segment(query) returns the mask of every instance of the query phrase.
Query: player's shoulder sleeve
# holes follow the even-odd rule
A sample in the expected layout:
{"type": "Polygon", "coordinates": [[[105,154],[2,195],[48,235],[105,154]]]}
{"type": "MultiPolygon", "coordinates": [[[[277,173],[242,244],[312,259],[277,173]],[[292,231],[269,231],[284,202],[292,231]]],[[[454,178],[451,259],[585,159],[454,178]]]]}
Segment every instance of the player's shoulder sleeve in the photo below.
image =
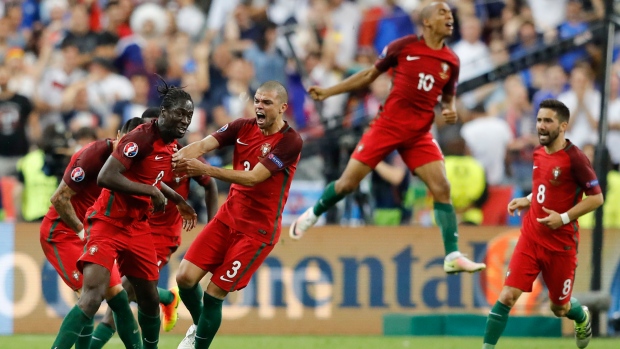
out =
{"type": "Polygon", "coordinates": [[[289,126],[287,125],[288,128],[284,131],[283,137],[275,146],[270,153],[261,160],[261,162],[272,174],[285,169],[297,163],[299,159],[303,143],[300,135],[289,126]]]}
{"type": "Polygon", "coordinates": [[[598,194],[602,192],[595,172],[587,156],[578,148],[574,145],[571,144],[566,151],[569,156],[570,160],[571,171],[578,185],[584,190],[585,194],[589,196],[598,194]]]}
{"type": "Polygon", "coordinates": [[[74,192],[78,193],[92,181],[96,181],[99,172],[105,161],[112,151],[112,145],[111,140],[105,139],[92,142],[73,155],[63,175],[63,180],[74,192]]]}
{"type": "Polygon", "coordinates": [[[220,148],[226,146],[233,145],[236,141],[236,139],[241,129],[255,122],[255,119],[244,118],[240,118],[229,123],[223,126],[215,132],[211,134],[220,144],[220,148]]]}
{"type": "Polygon", "coordinates": [[[143,124],[125,135],[120,139],[116,148],[116,150],[111,154],[124,165],[126,169],[129,169],[134,162],[140,161],[150,154],[154,150],[153,146],[156,140],[154,127],[153,124],[143,124]]]}
{"type": "Polygon", "coordinates": [[[384,72],[393,67],[397,65],[398,61],[398,56],[404,47],[411,43],[419,41],[418,35],[412,34],[403,37],[395,40],[386,45],[374,64],[376,69],[382,72],[384,72]]]}
{"type": "MultiPolygon", "coordinates": [[[[206,175],[201,175],[203,176],[192,177],[193,179],[203,187],[209,185],[210,181],[211,181],[211,177],[206,175]]],[[[208,162],[201,156],[202,157],[198,157],[198,160],[205,164],[208,162]]]]}

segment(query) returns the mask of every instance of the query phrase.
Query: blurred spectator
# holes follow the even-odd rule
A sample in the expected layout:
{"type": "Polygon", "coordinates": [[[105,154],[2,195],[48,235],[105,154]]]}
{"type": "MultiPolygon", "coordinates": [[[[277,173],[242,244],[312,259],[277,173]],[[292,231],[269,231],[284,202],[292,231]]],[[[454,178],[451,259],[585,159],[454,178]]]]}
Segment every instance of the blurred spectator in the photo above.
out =
{"type": "Polygon", "coordinates": [[[611,76],[611,83],[609,107],[607,117],[609,128],[607,135],[607,148],[609,152],[610,159],[617,171],[620,164],[620,98],[619,94],[620,90],[620,78],[618,74],[618,68],[615,68],[611,76]]]}
{"type": "Polygon", "coordinates": [[[93,56],[92,55],[97,45],[97,34],[90,29],[89,16],[87,7],[81,4],[77,4],[71,8],[71,17],[69,29],[65,36],[64,40],[68,40],[74,43],[78,47],[80,54],[78,60],[79,66],[84,66],[89,63],[93,56]]]}
{"type": "Polygon", "coordinates": [[[103,116],[93,109],[89,102],[86,81],[69,86],[63,93],[61,110],[63,122],[67,129],[72,132],[77,132],[80,128],[87,127],[91,128],[101,133],[102,137],[114,137],[113,131],[107,132],[102,132],[101,127],[103,123],[103,116]]]}
{"type": "Polygon", "coordinates": [[[19,1],[5,1],[5,13],[2,19],[3,23],[0,27],[5,33],[7,40],[8,47],[15,47],[24,48],[29,38],[30,31],[20,25],[22,25],[23,14],[21,4],[19,1]]]}
{"type": "Polygon", "coordinates": [[[112,114],[108,120],[109,130],[119,129],[125,122],[135,117],[141,117],[143,112],[147,109],[148,105],[149,89],[150,89],[148,75],[137,73],[131,76],[130,80],[136,95],[130,100],[122,99],[115,103],[112,109],[112,114]]]}
{"type": "Polygon", "coordinates": [[[24,63],[24,51],[20,48],[12,48],[6,52],[5,61],[6,66],[9,70],[11,77],[9,84],[9,89],[30,99],[33,97],[36,86],[35,76],[33,76],[33,72],[30,68],[30,66],[24,63]]]}
{"type": "Polygon", "coordinates": [[[479,161],[483,167],[487,177],[488,185],[494,185],[505,184],[506,180],[507,152],[508,146],[513,140],[513,134],[507,122],[496,115],[488,114],[481,104],[471,111],[471,121],[466,122],[461,129],[460,134],[465,141],[467,147],[472,156],[479,161]]]}
{"type": "Polygon", "coordinates": [[[327,0],[328,6],[327,28],[324,38],[324,58],[330,61],[334,66],[343,71],[353,62],[357,49],[357,44],[358,32],[361,20],[361,15],[359,7],[350,2],[342,0],[327,0]]]}
{"type": "Polygon", "coordinates": [[[570,80],[570,89],[558,96],[558,100],[562,101],[569,109],[571,113],[566,136],[572,143],[581,148],[586,144],[596,144],[598,137],[598,120],[600,112],[600,92],[594,89],[594,82],[593,75],[589,67],[585,65],[578,65],[571,71],[570,80]]]}
{"type": "Polygon", "coordinates": [[[195,0],[178,0],[180,8],[177,13],[176,18],[176,24],[179,30],[189,35],[194,40],[199,39],[203,32],[205,25],[205,16],[199,8],[195,6],[195,0]]]}
{"type": "Polygon", "coordinates": [[[567,89],[567,76],[561,65],[550,65],[545,70],[543,84],[541,89],[535,93],[532,99],[532,105],[534,109],[534,115],[537,115],[540,103],[546,99],[557,99],[557,97],[567,89]]]}
{"type": "Polygon", "coordinates": [[[557,28],[566,18],[566,14],[567,2],[571,0],[527,0],[527,3],[531,9],[533,19],[539,31],[543,32],[557,28]]]}
{"type": "Polygon", "coordinates": [[[133,6],[131,1],[126,0],[122,1],[114,0],[109,0],[105,7],[104,31],[114,35],[120,38],[124,38],[132,34],[132,30],[129,24],[129,20],[133,6]]]}
{"type": "Polygon", "coordinates": [[[10,77],[10,73],[8,69],[5,65],[0,65],[0,177],[15,173],[18,160],[28,152],[30,142],[27,136],[27,130],[31,131],[31,135],[35,136],[36,121],[32,112],[33,108],[30,100],[26,97],[11,91],[8,87],[10,77]]]}
{"type": "Polygon", "coordinates": [[[474,17],[465,17],[461,23],[461,40],[454,44],[453,49],[459,58],[461,64],[461,68],[459,77],[459,81],[465,81],[478,76],[492,69],[493,65],[488,47],[481,41],[481,31],[482,29],[480,21],[474,17]]]}
{"type": "MultiPolygon", "coordinates": [[[[573,37],[584,32],[588,29],[587,23],[583,20],[584,16],[583,8],[581,0],[568,0],[565,7],[566,13],[566,19],[558,27],[558,35],[560,39],[564,39],[573,37]]],[[[559,62],[565,71],[571,71],[574,66],[579,62],[588,60],[588,52],[585,47],[581,48],[572,50],[572,51],[561,56],[559,62]]]]}
{"type": "Polygon", "coordinates": [[[105,31],[97,34],[97,40],[95,49],[93,53],[95,57],[101,57],[113,62],[117,56],[117,46],[119,39],[116,35],[105,31]]]}
{"type": "Polygon", "coordinates": [[[543,43],[536,30],[534,23],[530,21],[524,21],[519,28],[518,35],[518,40],[515,44],[511,51],[511,58],[519,58],[532,51],[543,47],[543,43]]]}
{"type": "Polygon", "coordinates": [[[253,100],[254,93],[250,88],[250,82],[254,77],[254,72],[251,63],[241,58],[235,58],[226,66],[226,71],[227,81],[224,89],[219,96],[213,96],[212,103],[212,114],[214,126],[218,128],[238,118],[246,117],[250,117],[254,116],[251,100],[253,100]]]}
{"type": "Polygon", "coordinates": [[[86,77],[86,72],[79,68],[79,48],[71,40],[64,40],[61,48],[62,56],[62,62],[60,67],[49,66],[44,72],[41,81],[38,83],[35,100],[37,110],[40,114],[41,127],[44,128],[50,124],[56,123],[61,121],[61,106],[65,89],[86,77]]]}
{"type": "Polygon", "coordinates": [[[255,86],[257,87],[269,80],[274,80],[279,82],[286,86],[287,80],[285,71],[286,63],[286,59],[276,47],[277,31],[277,27],[273,22],[268,22],[263,25],[263,32],[257,43],[251,43],[243,52],[243,57],[252,63],[256,73],[255,86]]]}
{"type": "Polygon", "coordinates": [[[394,0],[386,0],[385,3],[370,7],[364,11],[360,25],[358,46],[363,47],[373,47],[376,52],[381,52],[387,44],[401,37],[415,33],[415,29],[410,16],[403,8],[398,5],[398,1],[394,0]]]}

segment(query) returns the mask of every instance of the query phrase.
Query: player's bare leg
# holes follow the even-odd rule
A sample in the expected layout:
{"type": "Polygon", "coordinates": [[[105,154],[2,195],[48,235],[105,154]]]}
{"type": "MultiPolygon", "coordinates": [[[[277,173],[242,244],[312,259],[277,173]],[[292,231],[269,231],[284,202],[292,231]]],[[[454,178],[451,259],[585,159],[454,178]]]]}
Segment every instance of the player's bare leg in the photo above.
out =
{"type": "Polygon", "coordinates": [[[289,235],[292,239],[299,240],[317,221],[319,216],[332,207],[339,201],[347,195],[353,192],[366,175],[372,171],[371,167],[355,159],[351,158],[348,162],[346,167],[339,179],[334,182],[328,184],[321,197],[315,205],[307,210],[292,223],[289,231],[289,235]]]}
{"type": "Polygon", "coordinates": [[[523,291],[514,287],[504,286],[501,292],[498,300],[492,308],[489,313],[487,320],[482,349],[494,349],[506,326],[508,320],[509,312],[519,298],[523,291]]]}
{"type": "Polygon", "coordinates": [[[462,253],[458,251],[458,229],[456,215],[453,207],[451,203],[450,192],[450,185],[447,179],[443,161],[434,161],[419,167],[414,170],[415,174],[424,182],[433,196],[434,200],[434,205],[435,219],[441,230],[445,250],[444,271],[448,273],[471,272],[476,272],[486,268],[485,263],[476,263],[465,257],[462,253]]]}
{"type": "Polygon", "coordinates": [[[176,279],[179,290],[179,295],[182,301],[191,314],[193,323],[187,331],[185,337],[178,346],[178,349],[194,349],[195,340],[197,327],[202,313],[204,293],[199,283],[200,280],[206,275],[206,271],[200,268],[187,260],[183,259],[180,264],[177,274],[176,279]]]}
{"type": "MultiPolygon", "coordinates": [[[[159,340],[159,333],[161,324],[159,302],[159,298],[157,290],[157,280],[149,280],[128,276],[128,278],[132,285],[134,290],[138,307],[138,322],[142,331],[142,344],[144,349],[156,348],[159,340]]],[[[117,324],[119,328],[121,324],[117,324]]]]}

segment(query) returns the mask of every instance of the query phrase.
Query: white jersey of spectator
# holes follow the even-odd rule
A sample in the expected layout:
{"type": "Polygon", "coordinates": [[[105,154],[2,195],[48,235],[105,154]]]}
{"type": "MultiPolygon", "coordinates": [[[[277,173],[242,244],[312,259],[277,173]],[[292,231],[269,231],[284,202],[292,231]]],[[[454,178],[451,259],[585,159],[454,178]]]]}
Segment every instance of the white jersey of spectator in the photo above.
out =
{"type": "Polygon", "coordinates": [[[186,33],[194,39],[199,38],[203,31],[205,23],[205,16],[203,12],[192,3],[182,2],[185,5],[181,7],[177,13],[176,18],[176,24],[179,30],[186,33]]]}
{"type": "Polygon", "coordinates": [[[492,70],[494,66],[490,56],[490,52],[486,44],[480,40],[481,29],[481,25],[478,19],[474,17],[464,19],[461,27],[462,39],[453,45],[453,50],[459,58],[461,65],[459,78],[459,82],[468,80],[475,77],[492,70]]]}
{"type": "MultiPolygon", "coordinates": [[[[134,89],[130,81],[124,76],[115,73],[111,73],[100,80],[91,82],[87,85],[88,99],[91,106],[96,112],[105,117],[110,114],[115,103],[121,100],[130,100],[134,98],[134,89]]],[[[107,125],[107,119],[103,120],[104,125],[107,125]]]]}
{"type": "MultiPolygon", "coordinates": [[[[221,30],[232,12],[239,4],[239,0],[212,0],[208,13],[207,22],[207,26],[208,30],[219,31],[221,30]]],[[[177,20],[177,24],[179,23],[177,20]]]]}
{"type": "Polygon", "coordinates": [[[332,34],[337,45],[335,60],[336,65],[340,67],[348,67],[353,63],[357,50],[358,33],[361,21],[361,13],[360,9],[356,4],[342,0],[337,0],[333,2],[341,1],[340,5],[332,9],[330,16],[331,29],[333,30],[332,34]]]}
{"type": "Polygon", "coordinates": [[[526,0],[532,12],[532,15],[538,32],[543,32],[557,28],[566,18],[566,4],[569,0],[526,0]]]}
{"type": "Polygon", "coordinates": [[[508,146],[513,139],[512,131],[506,121],[495,116],[482,116],[464,124],[460,132],[474,158],[480,162],[484,168],[487,176],[487,181],[489,185],[495,185],[502,184],[505,179],[505,164],[507,149],[508,146]]]}
{"type": "Polygon", "coordinates": [[[37,98],[48,104],[53,110],[44,114],[40,117],[42,129],[48,124],[59,122],[61,121],[60,109],[62,104],[62,99],[65,89],[71,85],[85,78],[86,72],[80,69],[75,69],[68,73],[65,69],[53,67],[45,71],[37,87],[37,98]]]}
{"type": "MultiPolygon", "coordinates": [[[[620,164],[620,130],[610,129],[607,134],[607,148],[608,148],[611,161],[614,164],[620,164]]],[[[620,124],[620,98],[617,98],[611,102],[609,106],[608,115],[607,114],[609,124],[620,124]]]]}
{"type": "MultiPolygon", "coordinates": [[[[583,110],[578,113],[575,113],[578,101],[577,96],[574,91],[570,90],[558,96],[558,100],[562,102],[568,107],[571,112],[570,117],[574,119],[570,128],[566,133],[566,138],[570,140],[573,144],[580,148],[588,144],[595,144],[598,140],[598,133],[597,129],[592,127],[588,121],[586,114],[583,110]]],[[[601,96],[599,91],[592,89],[590,89],[583,98],[585,105],[594,119],[598,120],[600,112],[600,103],[601,96]]]]}
{"type": "MultiPolygon", "coordinates": [[[[335,121],[337,117],[339,117],[343,115],[347,101],[348,93],[343,93],[341,94],[332,96],[324,100],[322,106],[322,117],[326,120],[331,120],[335,121]]],[[[309,73],[309,77],[312,85],[322,86],[323,87],[332,86],[342,80],[339,74],[333,70],[329,70],[319,63],[309,73]]],[[[330,128],[336,126],[328,121],[327,128],[330,128]]]]}

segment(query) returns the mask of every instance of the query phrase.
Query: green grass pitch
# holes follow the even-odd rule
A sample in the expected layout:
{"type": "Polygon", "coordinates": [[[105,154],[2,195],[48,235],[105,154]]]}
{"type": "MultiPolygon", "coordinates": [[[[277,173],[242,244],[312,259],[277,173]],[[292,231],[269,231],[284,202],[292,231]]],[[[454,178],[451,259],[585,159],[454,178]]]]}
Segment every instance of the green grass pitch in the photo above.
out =
{"type": "MultiPolygon", "coordinates": [[[[482,339],[475,337],[393,337],[371,336],[222,336],[216,338],[211,346],[212,349],[241,349],[245,348],[258,349],[316,349],[378,349],[421,348],[444,349],[480,349],[482,339]]],[[[497,349],[520,349],[572,349],[576,348],[573,338],[564,338],[545,339],[535,338],[502,338],[498,344],[497,349]]],[[[0,349],[49,349],[54,339],[52,335],[15,335],[13,336],[0,336],[0,349]]],[[[594,338],[587,349],[620,349],[620,338],[594,338]]],[[[159,349],[175,349],[183,336],[163,334],[160,339],[159,349]]],[[[105,348],[112,349],[122,349],[123,345],[116,335],[105,348]]]]}

